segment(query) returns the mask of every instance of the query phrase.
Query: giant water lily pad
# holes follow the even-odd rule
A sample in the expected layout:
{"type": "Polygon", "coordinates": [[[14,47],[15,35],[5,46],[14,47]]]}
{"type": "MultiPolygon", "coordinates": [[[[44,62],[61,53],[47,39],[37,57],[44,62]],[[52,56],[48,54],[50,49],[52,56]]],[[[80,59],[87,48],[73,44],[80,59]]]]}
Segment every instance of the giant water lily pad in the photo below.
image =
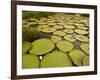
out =
{"type": "Polygon", "coordinates": [[[84,56],[83,61],[83,66],[89,66],[89,56],[84,56]]]}
{"type": "Polygon", "coordinates": [[[82,26],[82,27],[86,25],[83,24],[75,23],[75,26],[82,26]]]}
{"type": "Polygon", "coordinates": [[[54,51],[51,53],[49,53],[44,56],[41,62],[41,68],[45,68],[54,67],[68,67],[72,66],[72,62],[68,55],[69,54],[64,53],[60,51],[54,51]]]}
{"type": "Polygon", "coordinates": [[[64,25],[63,27],[67,29],[74,29],[76,27],[73,25],[64,25]]]}
{"type": "Polygon", "coordinates": [[[65,23],[60,21],[58,21],[60,22],[56,24],[60,25],[65,25],[65,23]]]}
{"type": "Polygon", "coordinates": [[[73,36],[68,34],[69,35],[65,35],[64,38],[66,40],[72,42],[76,41],[76,40],[73,36]]]}
{"type": "Polygon", "coordinates": [[[56,43],[62,40],[63,39],[59,36],[51,36],[51,40],[55,43],[56,43]]]}
{"type": "Polygon", "coordinates": [[[51,33],[57,30],[54,28],[49,27],[47,28],[42,29],[42,32],[47,33],[51,33]]]}
{"type": "Polygon", "coordinates": [[[53,26],[55,29],[63,29],[63,26],[57,25],[53,26]]]}
{"type": "Polygon", "coordinates": [[[85,53],[78,49],[76,49],[72,50],[69,54],[69,55],[71,58],[74,64],[79,65],[77,66],[82,66],[83,57],[86,55],[85,53]]]}
{"type": "Polygon", "coordinates": [[[44,22],[39,22],[38,24],[42,25],[46,25],[48,23],[44,22]]]}
{"type": "Polygon", "coordinates": [[[35,41],[32,43],[32,47],[30,51],[31,54],[40,55],[46,54],[47,53],[53,50],[55,46],[53,42],[51,40],[44,38],[40,38],[42,39],[39,39],[35,41]]]}
{"type": "Polygon", "coordinates": [[[79,34],[88,34],[88,31],[80,29],[75,29],[74,31],[79,34]]]}
{"type": "Polygon", "coordinates": [[[53,34],[55,35],[62,36],[66,35],[66,33],[60,30],[59,31],[55,31],[53,34]]]}
{"type": "Polygon", "coordinates": [[[85,53],[89,55],[89,43],[82,43],[80,46],[80,47],[85,53]]]}
{"type": "Polygon", "coordinates": [[[28,52],[31,47],[31,43],[27,41],[23,41],[22,44],[22,52],[23,54],[28,52]]]}
{"type": "Polygon", "coordinates": [[[63,31],[67,33],[73,33],[75,32],[71,29],[64,29],[63,31]]]}
{"type": "Polygon", "coordinates": [[[22,68],[25,69],[38,68],[39,68],[39,60],[38,56],[29,54],[25,54],[23,55],[22,56],[22,68]]]}
{"type": "Polygon", "coordinates": [[[64,40],[57,43],[57,45],[58,49],[64,52],[68,52],[72,50],[73,48],[73,44],[70,42],[64,40]]]}
{"type": "Polygon", "coordinates": [[[35,27],[33,26],[37,24],[37,22],[32,22],[28,23],[29,28],[30,26],[35,27]]]}
{"type": "Polygon", "coordinates": [[[48,23],[49,27],[50,26],[58,25],[56,23],[48,23]]]}
{"type": "Polygon", "coordinates": [[[84,30],[88,30],[88,27],[81,27],[79,26],[76,28],[84,30]]]}
{"type": "Polygon", "coordinates": [[[88,42],[89,40],[90,39],[86,36],[82,35],[75,35],[75,38],[80,41],[83,42],[88,42]]]}

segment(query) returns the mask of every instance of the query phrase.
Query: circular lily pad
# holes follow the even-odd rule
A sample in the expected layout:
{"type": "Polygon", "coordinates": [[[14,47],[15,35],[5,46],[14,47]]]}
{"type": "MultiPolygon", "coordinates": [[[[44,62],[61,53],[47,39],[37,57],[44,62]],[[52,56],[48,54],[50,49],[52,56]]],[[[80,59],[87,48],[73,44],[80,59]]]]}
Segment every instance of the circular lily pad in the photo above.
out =
{"type": "Polygon", "coordinates": [[[89,66],[89,56],[84,56],[83,61],[83,66],[89,66]]]}
{"type": "Polygon", "coordinates": [[[83,42],[88,42],[89,40],[90,39],[86,36],[82,35],[75,35],[75,38],[80,41],[83,42]]]}
{"type": "Polygon", "coordinates": [[[31,47],[31,43],[27,41],[23,41],[22,44],[22,52],[23,54],[28,52],[31,47]]]}
{"type": "Polygon", "coordinates": [[[29,25],[27,26],[32,26],[33,28],[35,24],[36,26],[37,22],[31,22],[27,24],[29,25]]]}
{"type": "Polygon", "coordinates": [[[62,36],[66,35],[66,33],[62,31],[55,31],[53,34],[55,35],[62,36]]]}
{"type": "Polygon", "coordinates": [[[73,36],[68,34],[69,35],[65,35],[64,38],[66,40],[72,42],[76,41],[76,40],[73,36]]]}
{"type": "Polygon", "coordinates": [[[65,25],[65,23],[61,23],[59,20],[60,23],[56,23],[59,25],[65,25]]]}
{"type": "Polygon", "coordinates": [[[58,25],[56,23],[49,23],[47,24],[51,26],[58,25]]]}
{"type": "Polygon", "coordinates": [[[29,21],[33,21],[31,22],[36,21],[39,19],[33,18],[29,18],[29,21]]]}
{"type": "Polygon", "coordinates": [[[88,34],[88,31],[80,29],[75,29],[74,31],[79,34],[88,34]]]}
{"type": "Polygon", "coordinates": [[[47,53],[53,50],[55,46],[53,42],[51,40],[44,38],[39,39],[37,40],[32,43],[32,47],[30,51],[30,53],[37,55],[42,55],[47,53]]]}
{"type": "Polygon", "coordinates": [[[73,44],[70,42],[64,40],[59,42],[58,42],[56,46],[59,47],[57,48],[64,52],[68,52],[72,50],[73,48],[73,44]]]}
{"type": "Polygon", "coordinates": [[[75,32],[71,29],[64,29],[63,31],[67,33],[73,33],[75,32]]]}
{"type": "Polygon", "coordinates": [[[51,36],[51,40],[55,43],[56,43],[62,40],[63,39],[59,36],[51,36]]]}
{"type": "Polygon", "coordinates": [[[74,25],[77,26],[84,26],[84,24],[75,23],[74,25]]]}
{"type": "Polygon", "coordinates": [[[89,43],[82,43],[80,46],[80,47],[85,53],[89,55],[89,43]]]}
{"type": "Polygon", "coordinates": [[[54,28],[49,27],[47,28],[42,29],[42,32],[47,33],[51,33],[57,30],[54,28]]]}
{"type": "Polygon", "coordinates": [[[54,20],[49,20],[46,22],[50,23],[54,23],[56,21],[54,20]]]}
{"type": "Polygon", "coordinates": [[[54,51],[54,52],[46,54],[43,58],[41,62],[41,68],[45,68],[56,67],[68,67],[72,66],[72,62],[68,55],[69,54],[66,54],[60,51],[54,51]]]}
{"type": "Polygon", "coordinates": [[[67,29],[74,29],[76,27],[72,25],[64,25],[63,27],[67,29]]]}
{"type": "Polygon", "coordinates": [[[81,26],[77,27],[78,29],[87,30],[88,30],[88,27],[79,27],[81,26]]]}
{"type": "Polygon", "coordinates": [[[23,55],[22,56],[22,68],[25,69],[38,68],[39,68],[39,60],[38,56],[29,54],[25,54],[23,55]]]}
{"type": "Polygon", "coordinates": [[[45,22],[40,22],[37,24],[44,25],[48,23],[45,22]]]}
{"type": "Polygon", "coordinates": [[[85,55],[85,53],[78,49],[76,49],[72,50],[69,54],[69,55],[71,58],[74,64],[79,65],[77,66],[82,66],[83,58],[85,55]]]}
{"type": "Polygon", "coordinates": [[[53,26],[55,29],[63,29],[63,26],[57,25],[53,26]]]}

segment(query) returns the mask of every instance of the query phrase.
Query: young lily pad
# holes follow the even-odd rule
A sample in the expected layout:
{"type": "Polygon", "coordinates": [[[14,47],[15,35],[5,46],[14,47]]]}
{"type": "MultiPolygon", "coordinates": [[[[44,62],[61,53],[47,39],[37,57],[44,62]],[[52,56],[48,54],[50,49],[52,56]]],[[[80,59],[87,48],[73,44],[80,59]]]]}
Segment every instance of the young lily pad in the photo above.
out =
{"type": "Polygon", "coordinates": [[[83,61],[83,66],[89,66],[89,56],[84,56],[83,61]]]}
{"type": "Polygon", "coordinates": [[[72,66],[72,62],[68,55],[69,54],[66,54],[60,51],[54,51],[54,52],[46,54],[43,58],[41,62],[41,68],[45,68],[56,67],[71,67],[72,66]]]}
{"type": "Polygon", "coordinates": [[[69,55],[71,58],[74,64],[79,65],[77,66],[82,66],[83,58],[85,55],[86,57],[86,54],[80,50],[79,49],[76,49],[72,50],[69,54],[69,55]]]}
{"type": "Polygon", "coordinates": [[[66,35],[66,33],[62,31],[55,31],[53,34],[55,35],[62,36],[66,35]]]}
{"type": "Polygon", "coordinates": [[[79,34],[88,34],[88,31],[80,29],[75,29],[74,31],[79,34]]]}
{"type": "Polygon", "coordinates": [[[63,39],[59,36],[51,36],[51,40],[55,43],[56,43],[62,40],[63,39]]]}
{"type": "Polygon", "coordinates": [[[58,42],[56,46],[58,47],[58,49],[64,52],[68,52],[72,50],[73,48],[73,44],[70,42],[64,40],[59,42],[58,42]]]}
{"type": "Polygon", "coordinates": [[[80,46],[80,47],[85,53],[89,55],[89,43],[82,43],[80,46]]]}
{"type": "Polygon", "coordinates": [[[83,42],[88,42],[89,40],[90,39],[86,36],[82,35],[75,35],[75,38],[80,41],[83,42]]]}
{"type": "Polygon", "coordinates": [[[47,28],[42,29],[42,32],[47,33],[51,33],[57,30],[54,28],[49,27],[47,28]]]}
{"type": "Polygon", "coordinates": [[[64,29],[63,31],[67,33],[72,33],[70,34],[74,33],[74,30],[70,29],[64,29]]]}
{"type": "Polygon", "coordinates": [[[64,38],[66,40],[72,42],[76,41],[76,40],[73,36],[68,34],[69,35],[65,35],[64,38]]]}
{"type": "Polygon", "coordinates": [[[31,54],[40,55],[46,54],[47,53],[53,50],[55,46],[53,42],[51,40],[44,38],[40,38],[42,39],[39,39],[35,41],[32,43],[32,47],[30,51],[31,54]]]}
{"type": "Polygon", "coordinates": [[[74,29],[76,27],[72,25],[64,25],[63,27],[67,29],[74,29]]]}
{"type": "Polygon", "coordinates": [[[39,60],[38,56],[29,54],[25,54],[23,55],[22,56],[22,68],[25,69],[38,68],[39,68],[39,60]]]}
{"type": "Polygon", "coordinates": [[[22,52],[23,54],[28,52],[31,47],[31,43],[27,41],[23,41],[22,44],[22,52]]]}

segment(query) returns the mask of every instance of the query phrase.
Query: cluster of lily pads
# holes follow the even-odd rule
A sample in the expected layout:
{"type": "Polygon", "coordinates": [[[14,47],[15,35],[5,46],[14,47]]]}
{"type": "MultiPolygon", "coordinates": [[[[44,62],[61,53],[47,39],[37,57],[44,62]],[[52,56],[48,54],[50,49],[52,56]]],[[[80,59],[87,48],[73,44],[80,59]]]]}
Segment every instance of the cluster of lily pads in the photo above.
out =
{"type": "Polygon", "coordinates": [[[23,24],[22,22],[23,27],[22,28],[23,32],[22,34],[23,38],[22,49],[22,68],[26,69],[27,68],[43,68],[60,67],[64,67],[81,66],[89,66],[89,16],[83,15],[84,14],[79,14],[55,13],[54,15],[46,16],[47,17],[42,17],[39,19],[33,17],[25,19],[23,19],[23,24]]]}

